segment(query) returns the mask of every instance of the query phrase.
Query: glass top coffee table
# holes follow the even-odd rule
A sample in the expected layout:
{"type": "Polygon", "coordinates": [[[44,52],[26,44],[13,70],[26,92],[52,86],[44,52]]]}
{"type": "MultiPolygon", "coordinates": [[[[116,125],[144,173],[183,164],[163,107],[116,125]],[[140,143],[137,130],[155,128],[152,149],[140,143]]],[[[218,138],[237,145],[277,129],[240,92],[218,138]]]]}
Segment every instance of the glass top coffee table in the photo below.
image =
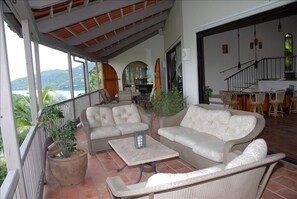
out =
{"type": "Polygon", "coordinates": [[[113,149],[122,159],[125,163],[125,165],[117,170],[120,171],[127,166],[139,166],[140,171],[140,175],[136,183],[140,181],[143,172],[149,172],[153,171],[156,172],[156,167],[155,162],[158,161],[171,158],[178,157],[179,153],[171,149],[150,137],[146,135],[146,147],[138,149],[134,147],[134,137],[131,137],[113,140],[108,141],[110,145],[113,149]],[[146,167],[147,163],[151,167],[146,167]]]}

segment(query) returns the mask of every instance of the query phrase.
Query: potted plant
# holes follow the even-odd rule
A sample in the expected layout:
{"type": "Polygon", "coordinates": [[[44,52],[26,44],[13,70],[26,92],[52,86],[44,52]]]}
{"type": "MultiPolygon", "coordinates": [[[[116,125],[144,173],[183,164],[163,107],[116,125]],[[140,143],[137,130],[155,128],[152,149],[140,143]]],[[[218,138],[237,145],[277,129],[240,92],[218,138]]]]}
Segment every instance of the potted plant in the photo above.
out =
{"type": "Polygon", "coordinates": [[[87,159],[87,152],[81,149],[77,149],[76,144],[76,138],[74,134],[75,126],[73,121],[69,120],[64,120],[64,116],[62,112],[58,107],[54,106],[45,107],[42,113],[41,122],[44,126],[45,130],[54,142],[48,147],[48,161],[50,169],[53,175],[62,186],[68,185],[72,185],[81,183],[84,179],[86,172],[88,160],[87,159]]]}
{"type": "Polygon", "coordinates": [[[205,100],[208,105],[209,103],[209,99],[212,95],[212,93],[213,91],[211,87],[207,86],[205,88],[205,94],[204,92],[205,96],[205,100]]]}
{"type": "Polygon", "coordinates": [[[170,116],[175,114],[182,110],[184,107],[184,102],[185,100],[182,95],[175,86],[173,88],[167,91],[162,90],[158,93],[155,96],[152,100],[152,107],[153,113],[157,116],[170,116]]]}

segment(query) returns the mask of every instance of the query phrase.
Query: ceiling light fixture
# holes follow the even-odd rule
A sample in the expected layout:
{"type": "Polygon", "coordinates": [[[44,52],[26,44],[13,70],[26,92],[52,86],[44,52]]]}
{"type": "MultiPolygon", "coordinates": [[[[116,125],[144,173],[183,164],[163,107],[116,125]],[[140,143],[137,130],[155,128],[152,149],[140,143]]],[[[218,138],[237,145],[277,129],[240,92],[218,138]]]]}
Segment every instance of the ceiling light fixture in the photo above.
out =
{"type": "Polygon", "coordinates": [[[240,56],[240,40],[239,27],[238,29],[238,69],[241,69],[240,56]]]}

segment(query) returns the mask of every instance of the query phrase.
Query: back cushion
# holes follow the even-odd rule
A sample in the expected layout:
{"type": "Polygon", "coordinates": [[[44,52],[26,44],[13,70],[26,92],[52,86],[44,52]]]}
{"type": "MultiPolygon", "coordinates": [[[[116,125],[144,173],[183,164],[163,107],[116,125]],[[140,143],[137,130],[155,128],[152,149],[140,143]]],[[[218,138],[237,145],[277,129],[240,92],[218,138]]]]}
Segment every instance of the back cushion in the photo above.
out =
{"type": "Polygon", "coordinates": [[[197,131],[207,133],[215,136],[219,138],[221,138],[224,134],[227,129],[231,115],[232,114],[228,111],[222,110],[208,110],[198,106],[190,106],[180,125],[184,127],[191,128],[197,131]]]}
{"type": "Polygon", "coordinates": [[[208,124],[204,117],[206,115],[207,111],[207,110],[198,106],[195,106],[191,105],[188,109],[187,113],[186,114],[181,122],[180,126],[181,126],[194,129],[196,130],[208,124]]]}
{"type": "Polygon", "coordinates": [[[248,145],[241,155],[238,156],[227,164],[225,168],[226,169],[234,168],[235,167],[250,163],[261,160],[265,158],[267,154],[267,147],[266,143],[264,139],[256,139],[248,145]]]}
{"type": "Polygon", "coordinates": [[[255,128],[257,120],[255,116],[251,115],[232,115],[230,119],[227,131],[226,131],[224,136],[222,136],[222,139],[225,141],[239,139],[247,135],[255,128]]]}
{"type": "Polygon", "coordinates": [[[132,123],[136,123],[141,122],[141,119],[139,114],[138,109],[135,104],[128,104],[130,105],[125,105],[114,107],[113,106],[112,111],[115,123],[117,124],[132,123]]]}
{"type": "Polygon", "coordinates": [[[86,115],[90,128],[94,128],[104,126],[114,126],[115,124],[113,117],[112,110],[108,107],[88,107],[86,111],[86,115]]]}

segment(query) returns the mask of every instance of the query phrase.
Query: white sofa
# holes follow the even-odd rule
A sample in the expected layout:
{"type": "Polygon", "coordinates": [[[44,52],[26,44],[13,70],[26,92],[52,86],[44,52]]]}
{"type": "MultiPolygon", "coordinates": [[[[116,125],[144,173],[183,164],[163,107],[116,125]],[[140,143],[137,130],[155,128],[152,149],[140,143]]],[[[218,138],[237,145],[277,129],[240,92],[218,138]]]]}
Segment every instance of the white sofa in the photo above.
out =
{"type": "Polygon", "coordinates": [[[123,105],[119,104],[107,104],[109,105],[104,105],[89,107],[87,109],[83,110],[80,116],[81,123],[85,132],[88,143],[88,149],[90,154],[103,150],[110,149],[108,142],[108,140],[112,139],[116,139],[126,137],[133,136],[135,132],[142,131],[149,135],[151,134],[151,118],[150,114],[146,113],[143,108],[135,104],[127,104],[123,105]]]}
{"type": "Polygon", "coordinates": [[[215,106],[204,104],[200,104],[198,105],[193,105],[187,108],[173,116],[167,117],[162,117],[160,120],[160,128],[158,131],[161,143],[179,152],[180,158],[186,161],[198,169],[209,167],[224,162],[224,155],[233,150],[242,150],[262,131],[265,126],[265,120],[262,115],[257,113],[226,109],[215,106]]]}
{"type": "Polygon", "coordinates": [[[222,198],[234,199],[243,198],[255,198],[260,199],[274,167],[279,160],[286,156],[282,153],[267,156],[267,147],[266,142],[262,139],[257,139],[247,146],[245,150],[242,153],[238,151],[228,153],[227,155],[226,164],[221,164],[207,168],[186,173],[158,173],[151,176],[147,181],[135,184],[125,185],[121,178],[118,176],[107,178],[107,184],[112,198],[194,198],[192,199],[203,198],[213,199],[222,198]]]}

